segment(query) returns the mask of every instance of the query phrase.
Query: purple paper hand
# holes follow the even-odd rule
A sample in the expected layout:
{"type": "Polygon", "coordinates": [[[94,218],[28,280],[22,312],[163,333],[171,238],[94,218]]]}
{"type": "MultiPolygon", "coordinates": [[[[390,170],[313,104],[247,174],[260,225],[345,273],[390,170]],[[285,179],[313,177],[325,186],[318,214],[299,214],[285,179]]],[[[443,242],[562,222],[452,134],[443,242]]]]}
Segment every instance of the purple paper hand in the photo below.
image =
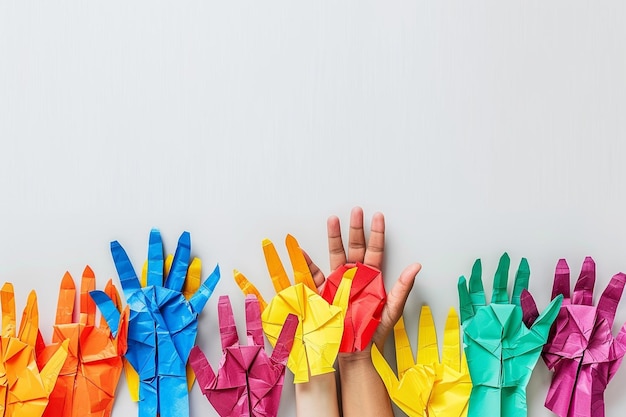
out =
{"type": "Polygon", "coordinates": [[[220,296],[218,306],[218,313],[223,354],[217,376],[203,353],[197,345],[193,348],[190,355],[190,363],[196,375],[201,390],[220,416],[225,417],[231,416],[270,417],[277,415],[287,359],[292,346],[298,323],[297,317],[291,313],[286,319],[272,354],[269,358],[264,350],[264,342],[259,303],[255,295],[248,295],[245,302],[248,346],[240,346],[229,296],[220,296]]]}
{"type": "MultiPolygon", "coordinates": [[[[560,294],[564,296],[562,306],[552,328],[542,354],[543,358],[549,369],[555,371],[545,402],[546,407],[561,417],[604,417],[604,391],[617,370],[626,351],[626,323],[615,338],[612,334],[612,327],[617,307],[626,283],[626,275],[622,273],[614,275],[601,297],[596,307],[592,305],[593,291],[596,273],[594,260],[590,257],[586,257],[572,295],[570,297],[570,271],[565,259],[560,259],[557,264],[552,294],[552,299],[560,294]]],[[[525,322],[530,323],[536,318],[537,310],[531,298],[523,296],[521,300],[525,322]]]]}

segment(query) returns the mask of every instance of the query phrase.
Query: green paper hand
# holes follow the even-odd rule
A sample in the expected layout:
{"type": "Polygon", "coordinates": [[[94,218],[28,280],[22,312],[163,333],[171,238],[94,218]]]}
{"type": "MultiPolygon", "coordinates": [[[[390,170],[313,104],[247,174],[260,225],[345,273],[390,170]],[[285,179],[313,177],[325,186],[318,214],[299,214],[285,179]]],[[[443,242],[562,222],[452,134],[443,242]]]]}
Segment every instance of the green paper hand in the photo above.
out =
{"type": "Polygon", "coordinates": [[[507,285],[510,261],[509,256],[505,253],[501,258],[495,275],[491,303],[487,305],[481,276],[482,272],[480,258],[474,263],[468,289],[465,277],[459,277],[458,287],[466,357],[473,386],[469,403],[468,417],[496,416],[509,417],[527,417],[526,387],[547,338],[550,328],[558,313],[562,300],[561,296],[555,298],[529,329],[524,325],[520,298],[527,290],[530,272],[527,261],[524,257],[520,263],[515,280],[512,298],[508,298],[507,285]]]}

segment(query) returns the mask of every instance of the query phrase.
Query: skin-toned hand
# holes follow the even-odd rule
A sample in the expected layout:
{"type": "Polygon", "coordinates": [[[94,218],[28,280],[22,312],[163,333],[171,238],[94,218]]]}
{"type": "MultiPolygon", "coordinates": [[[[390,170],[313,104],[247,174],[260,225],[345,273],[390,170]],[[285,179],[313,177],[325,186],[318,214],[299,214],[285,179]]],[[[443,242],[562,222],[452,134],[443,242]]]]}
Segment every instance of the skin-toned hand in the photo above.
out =
{"type": "MultiPolygon", "coordinates": [[[[340,353],[338,359],[340,374],[343,417],[355,416],[366,417],[394,416],[386,389],[371,361],[370,346],[361,352],[340,353]]],[[[382,213],[373,213],[369,240],[366,241],[363,217],[363,209],[356,207],[351,211],[348,246],[347,253],[344,247],[339,218],[333,215],[327,220],[328,242],[331,273],[346,264],[361,263],[378,270],[382,269],[384,257],[385,221],[382,213]]],[[[406,301],[414,283],[415,278],[422,266],[416,262],[405,268],[387,296],[381,315],[379,324],[372,338],[372,342],[377,346],[378,350],[382,352],[386,338],[402,315],[406,301]]],[[[320,268],[305,254],[306,259],[318,289],[326,284],[326,278],[320,268]]]]}
{"type": "MultiPolygon", "coordinates": [[[[341,233],[340,222],[338,216],[330,216],[327,222],[329,256],[331,272],[347,263],[361,263],[382,271],[384,256],[385,228],[385,220],[383,214],[378,212],[372,216],[369,240],[366,241],[364,228],[363,211],[360,207],[356,207],[351,210],[349,233],[348,251],[345,250],[341,233]]],[[[413,286],[415,278],[421,269],[420,263],[414,263],[405,268],[387,296],[387,300],[382,312],[381,321],[374,334],[372,340],[377,346],[379,350],[383,350],[385,340],[402,314],[408,296],[413,286]]],[[[325,284],[326,280],[325,276],[319,267],[313,262],[309,256],[305,253],[306,258],[314,280],[318,288],[325,284]]]]}

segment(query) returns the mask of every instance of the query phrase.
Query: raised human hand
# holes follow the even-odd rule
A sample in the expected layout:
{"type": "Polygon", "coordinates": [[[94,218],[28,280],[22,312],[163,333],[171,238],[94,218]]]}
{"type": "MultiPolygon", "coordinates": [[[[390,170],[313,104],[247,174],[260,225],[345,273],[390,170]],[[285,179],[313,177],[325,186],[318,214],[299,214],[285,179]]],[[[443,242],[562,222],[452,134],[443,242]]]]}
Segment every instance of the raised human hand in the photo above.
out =
{"type": "Polygon", "coordinates": [[[290,313],[298,317],[299,323],[287,365],[294,374],[294,383],[308,382],[310,376],[334,372],[334,363],[338,353],[343,331],[344,316],[350,292],[350,287],[356,268],[346,271],[331,305],[319,295],[304,256],[295,238],[287,234],[286,245],[294,272],[295,284],[291,284],[281,261],[272,242],[266,239],[263,242],[263,249],[269,274],[277,294],[268,305],[259,292],[242,273],[236,270],[234,272],[235,281],[246,295],[253,294],[258,298],[261,307],[263,328],[270,343],[275,347],[283,326],[290,313]]]}
{"type": "Polygon", "coordinates": [[[345,335],[342,341],[342,353],[368,349],[368,345],[372,340],[382,352],[387,336],[401,316],[407,299],[421,265],[416,263],[408,266],[401,274],[389,293],[385,294],[384,283],[381,271],[383,266],[385,239],[385,221],[382,213],[373,213],[369,238],[366,242],[362,208],[356,207],[351,211],[349,232],[348,251],[344,249],[339,219],[333,215],[327,221],[328,244],[331,274],[327,277],[305,252],[305,255],[315,283],[321,290],[322,295],[327,299],[333,294],[337,279],[345,269],[355,266],[359,266],[353,282],[345,325],[345,335]]]}
{"type": "MultiPolygon", "coordinates": [[[[126,358],[139,375],[139,417],[185,417],[189,415],[189,408],[186,366],[189,354],[195,342],[198,315],[202,310],[220,278],[218,266],[188,300],[183,293],[190,266],[190,256],[191,246],[189,233],[185,232],[181,235],[169,272],[164,261],[162,239],[158,230],[154,229],[150,232],[146,278],[146,285],[142,287],[128,256],[118,241],[111,242],[111,251],[127,303],[130,307],[130,317],[128,331],[128,346],[126,358]]],[[[101,309],[109,303],[108,297],[100,297],[94,300],[101,309]]]]}
{"type": "Polygon", "coordinates": [[[123,366],[122,357],[126,351],[128,316],[128,308],[121,315],[121,303],[117,290],[110,279],[106,285],[105,294],[112,299],[116,317],[110,329],[103,316],[99,327],[95,325],[96,305],[88,293],[95,290],[95,275],[88,265],[83,271],[80,292],[80,315],[74,314],[76,287],[72,277],[67,271],[61,280],[52,344],[44,347],[42,337],[37,350],[37,363],[42,369],[65,341],[69,341],[69,352],[50,397],[43,417],[107,417],[111,415],[117,385],[123,366]]]}
{"type": "Polygon", "coordinates": [[[473,385],[469,404],[468,417],[486,416],[523,417],[527,416],[526,395],[526,387],[552,324],[560,308],[562,296],[556,297],[530,327],[523,323],[523,313],[520,304],[520,297],[529,295],[527,291],[530,272],[526,258],[522,259],[516,275],[512,297],[508,296],[507,285],[510,260],[506,252],[501,258],[495,275],[491,303],[487,305],[482,282],[482,267],[479,259],[474,263],[468,289],[465,277],[460,277],[458,284],[461,318],[464,334],[465,352],[473,385]]]}
{"type": "Polygon", "coordinates": [[[14,290],[12,284],[6,282],[0,291],[0,298],[2,314],[2,332],[0,336],[0,417],[38,417],[42,416],[48,403],[48,398],[53,390],[59,374],[68,354],[68,340],[63,341],[55,352],[40,370],[37,365],[35,355],[35,347],[37,342],[39,318],[36,295],[34,291],[30,292],[17,335],[16,330],[17,323],[14,290]]]}
{"type": "Polygon", "coordinates": [[[200,389],[221,417],[235,416],[266,417],[275,417],[278,412],[284,377],[285,367],[298,325],[297,317],[291,314],[287,317],[271,356],[265,352],[263,332],[259,302],[254,295],[248,295],[245,301],[247,335],[248,345],[240,345],[229,296],[220,296],[218,306],[218,314],[223,355],[216,375],[201,349],[197,345],[192,349],[189,361],[197,377],[200,389]]]}
{"type": "Polygon", "coordinates": [[[461,348],[459,319],[454,308],[450,309],[445,327],[442,357],[440,361],[435,326],[429,306],[422,306],[419,323],[417,361],[415,361],[402,317],[395,326],[394,331],[398,375],[395,374],[375,345],[371,348],[372,361],[384,383],[392,400],[410,417],[463,417],[467,415],[467,408],[472,385],[465,357],[461,348]]]}
{"type": "MultiPolygon", "coordinates": [[[[598,301],[597,305],[593,307],[593,292],[596,275],[596,265],[591,257],[586,257],[572,294],[570,294],[570,270],[565,259],[560,259],[557,263],[552,294],[552,298],[563,296],[563,303],[544,347],[542,356],[549,369],[554,372],[550,387],[545,402],[546,407],[561,417],[601,417],[605,416],[604,392],[609,382],[616,372],[626,352],[626,323],[615,338],[612,334],[612,328],[616,312],[626,281],[626,275],[622,273],[614,275],[598,301]]],[[[538,315],[536,306],[531,297],[522,297],[525,321],[532,324],[538,315]]]]}

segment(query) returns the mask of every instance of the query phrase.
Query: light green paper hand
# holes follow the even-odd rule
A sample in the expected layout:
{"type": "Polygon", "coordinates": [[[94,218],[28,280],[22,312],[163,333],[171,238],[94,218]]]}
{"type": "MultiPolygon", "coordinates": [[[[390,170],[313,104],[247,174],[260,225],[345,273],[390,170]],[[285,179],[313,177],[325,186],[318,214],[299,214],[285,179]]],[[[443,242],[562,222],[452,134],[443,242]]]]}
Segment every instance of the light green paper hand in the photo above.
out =
{"type": "Polygon", "coordinates": [[[523,292],[527,290],[530,272],[527,260],[522,258],[516,275],[512,298],[509,299],[507,287],[510,259],[506,252],[501,258],[495,275],[491,303],[487,304],[481,276],[482,270],[480,259],[476,260],[473,266],[468,288],[465,277],[459,277],[458,287],[463,335],[466,356],[473,385],[469,403],[468,417],[496,416],[509,417],[527,417],[526,388],[532,372],[547,338],[550,328],[558,313],[562,300],[560,296],[554,299],[529,329],[524,325],[520,299],[523,292]]]}

